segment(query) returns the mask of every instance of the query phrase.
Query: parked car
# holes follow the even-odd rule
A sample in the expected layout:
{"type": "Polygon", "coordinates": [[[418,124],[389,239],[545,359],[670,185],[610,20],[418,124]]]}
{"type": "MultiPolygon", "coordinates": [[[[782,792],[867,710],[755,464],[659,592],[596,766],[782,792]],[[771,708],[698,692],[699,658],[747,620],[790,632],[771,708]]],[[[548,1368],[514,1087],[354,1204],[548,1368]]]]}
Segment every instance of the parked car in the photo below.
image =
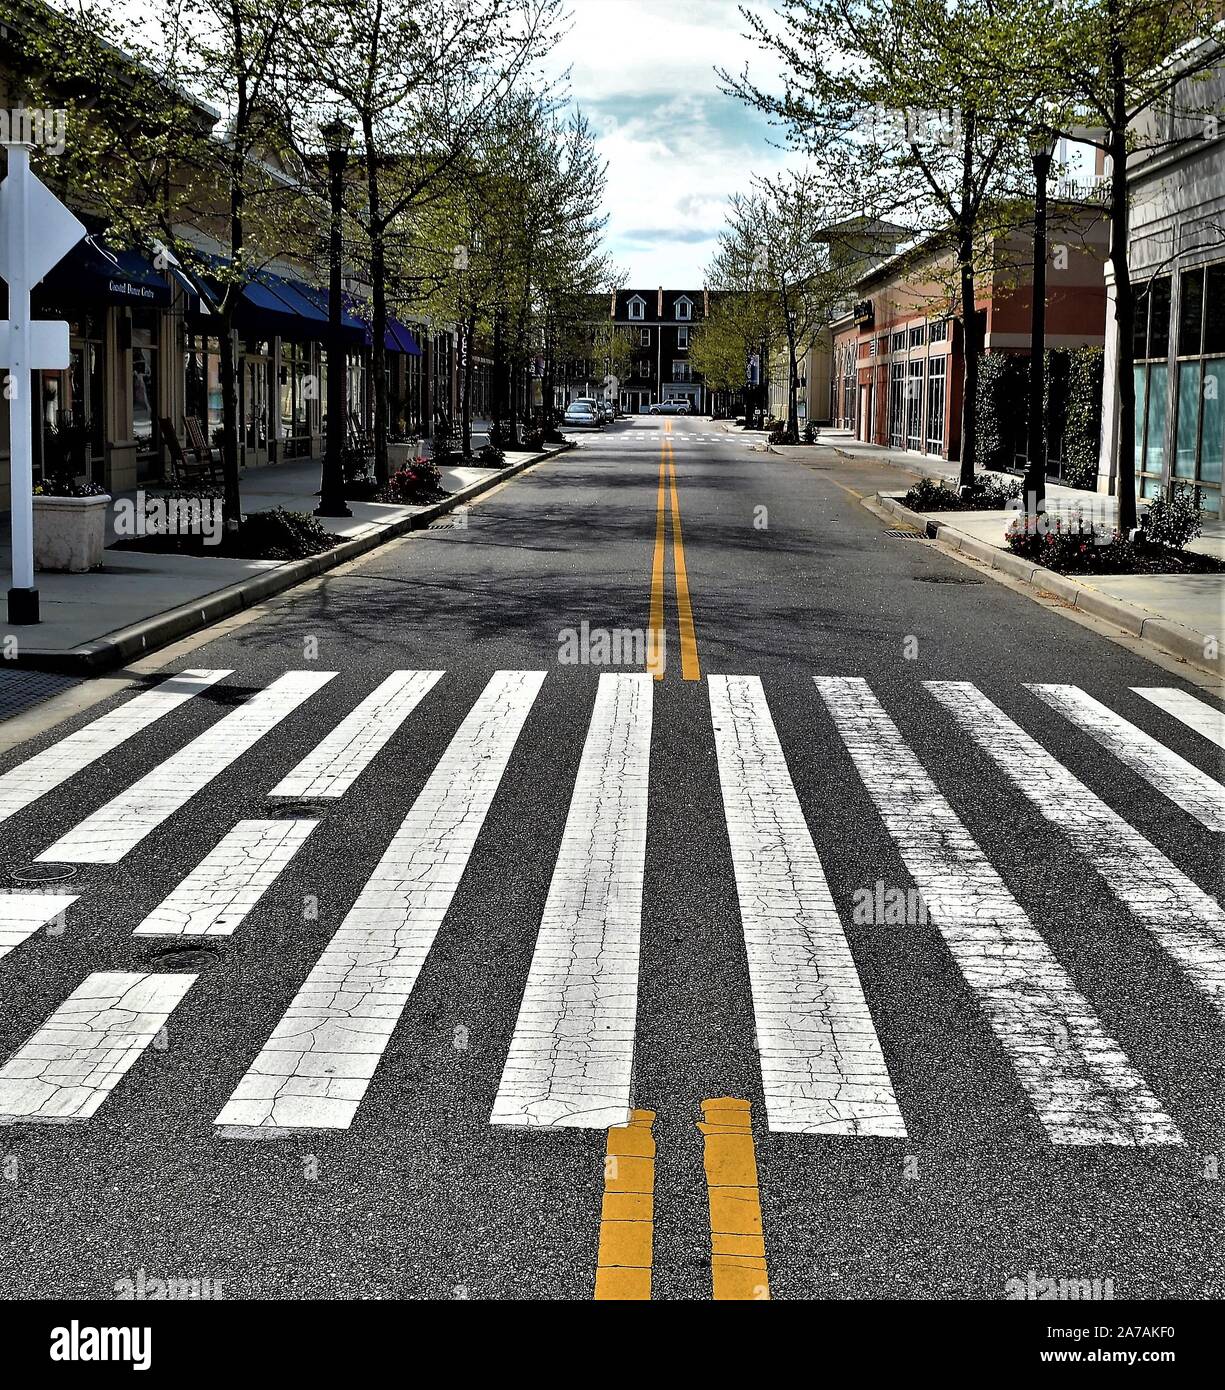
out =
{"type": "Polygon", "coordinates": [[[672,399],[652,404],[649,409],[649,413],[653,415],[687,415],[691,413],[691,403],[686,399],[672,399]]]}
{"type": "Polygon", "coordinates": [[[563,425],[574,428],[582,428],[603,429],[603,422],[596,404],[589,400],[575,400],[568,405],[563,416],[563,425]]]}
{"type": "Polygon", "coordinates": [[[609,423],[615,420],[616,416],[616,409],[612,402],[607,400],[603,400],[598,403],[602,421],[609,423]]]}

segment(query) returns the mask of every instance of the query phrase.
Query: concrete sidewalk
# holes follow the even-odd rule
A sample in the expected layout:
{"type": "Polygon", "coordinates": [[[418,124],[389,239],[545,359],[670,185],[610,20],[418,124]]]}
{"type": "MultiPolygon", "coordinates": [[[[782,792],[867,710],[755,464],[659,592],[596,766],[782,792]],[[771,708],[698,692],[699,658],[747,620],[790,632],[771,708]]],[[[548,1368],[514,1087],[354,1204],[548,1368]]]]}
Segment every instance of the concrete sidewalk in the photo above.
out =
{"type": "MultiPolygon", "coordinates": [[[[1225,574],[1063,576],[1014,555],[1005,548],[1006,529],[1016,513],[1007,509],[921,513],[905,507],[900,500],[917,477],[936,477],[957,485],[958,463],[863,443],[842,431],[822,430],[818,445],[768,446],[772,453],[822,465],[841,459],[852,473],[857,462],[898,470],[898,486],[877,492],[873,500],[882,510],[999,572],[1067,602],[1204,669],[1225,674],[1225,574]]],[[[1047,487],[1047,509],[1063,516],[1076,511],[1107,525],[1113,524],[1114,498],[1053,483],[1047,487]]],[[[1202,535],[1187,549],[1225,560],[1225,522],[1205,518],[1202,535]]],[[[765,435],[735,429],[755,445],[765,435]]],[[[1008,481],[1016,475],[993,472],[989,475],[1008,481]]]]}
{"type": "MultiPolygon", "coordinates": [[[[300,561],[255,560],[114,550],[114,509],[108,509],[108,546],[102,568],[83,575],[40,571],[36,576],[42,620],[37,626],[0,626],[11,664],[20,667],[83,674],[121,663],[344,562],[454,509],[533,463],[561,451],[556,448],[542,453],[507,453],[505,467],[497,469],[468,466],[442,468],[442,484],[453,496],[421,507],[350,501],[351,518],[319,518],[326,529],[342,541],[333,550],[300,561]]],[[[281,507],[291,511],[314,512],[320,480],[320,460],[310,459],[245,471],[241,483],[244,512],[255,513],[281,507]]],[[[6,526],[0,566],[11,572],[6,526]]],[[[163,489],[148,487],[145,494],[154,496],[163,489]]]]}

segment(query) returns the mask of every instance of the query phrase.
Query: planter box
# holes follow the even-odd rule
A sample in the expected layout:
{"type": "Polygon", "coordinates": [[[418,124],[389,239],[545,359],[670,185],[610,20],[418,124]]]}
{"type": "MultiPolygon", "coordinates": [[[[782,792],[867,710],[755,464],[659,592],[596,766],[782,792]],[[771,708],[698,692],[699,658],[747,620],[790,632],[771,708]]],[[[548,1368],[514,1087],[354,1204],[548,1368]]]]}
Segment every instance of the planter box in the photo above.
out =
{"type": "Polygon", "coordinates": [[[36,495],[33,499],[33,544],[35,565],[38,570],[83,572],[100,567],[103,561],[107,511],[111,498],[107,493],[95,496],[75,498],[36,495]]]}
{"type": "Polygon", "coordinates": [[[417,441],[403,443],[395,443],[389,442],[387,446],[388,462],[389,469],[393,471],[412,464],[416,459],[419,446],[417,441]]]}

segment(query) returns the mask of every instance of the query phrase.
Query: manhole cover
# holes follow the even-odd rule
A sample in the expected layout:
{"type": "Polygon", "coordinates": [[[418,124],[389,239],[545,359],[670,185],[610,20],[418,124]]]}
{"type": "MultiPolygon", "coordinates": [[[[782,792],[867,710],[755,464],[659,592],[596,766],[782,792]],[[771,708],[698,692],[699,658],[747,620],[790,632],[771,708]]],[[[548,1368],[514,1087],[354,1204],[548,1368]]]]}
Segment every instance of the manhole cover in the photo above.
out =
{"type": "Polygon", "coordinates": [[[207,946],[193,942],[157,947],[147,952],[147,957],[151,962],[172,970],[196,971],[209,967],[217,961],[218,953],[215,947],[207,946]]]}
{"type": "Polygon", "coordinates": [[[10,878],[18,883],[35,884],[47,884],[64,882],[75,877],[77,872],[77,866],[72,864],[36,863],[10,871],[10,878]]]}

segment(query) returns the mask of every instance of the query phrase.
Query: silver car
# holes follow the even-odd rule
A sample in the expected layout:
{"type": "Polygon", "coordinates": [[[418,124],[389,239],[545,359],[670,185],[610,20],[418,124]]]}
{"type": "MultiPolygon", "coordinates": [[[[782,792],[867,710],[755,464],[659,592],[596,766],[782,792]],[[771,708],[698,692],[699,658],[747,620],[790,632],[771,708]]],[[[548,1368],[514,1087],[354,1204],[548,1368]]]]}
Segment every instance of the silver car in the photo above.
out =
{"type": "Polygon", "coordinates": [[[653,415],[687,415],[691,413],[691,403],[686,399],[670,399],[650,405],[649,413],[653,415]]]}
{"type": "Polygon", "coordinates": [[[595,402],[584,400],[575,400],[568,405],[563,416],[563,425],[575,428],[603,429],[603,422],[595,402]]]}

